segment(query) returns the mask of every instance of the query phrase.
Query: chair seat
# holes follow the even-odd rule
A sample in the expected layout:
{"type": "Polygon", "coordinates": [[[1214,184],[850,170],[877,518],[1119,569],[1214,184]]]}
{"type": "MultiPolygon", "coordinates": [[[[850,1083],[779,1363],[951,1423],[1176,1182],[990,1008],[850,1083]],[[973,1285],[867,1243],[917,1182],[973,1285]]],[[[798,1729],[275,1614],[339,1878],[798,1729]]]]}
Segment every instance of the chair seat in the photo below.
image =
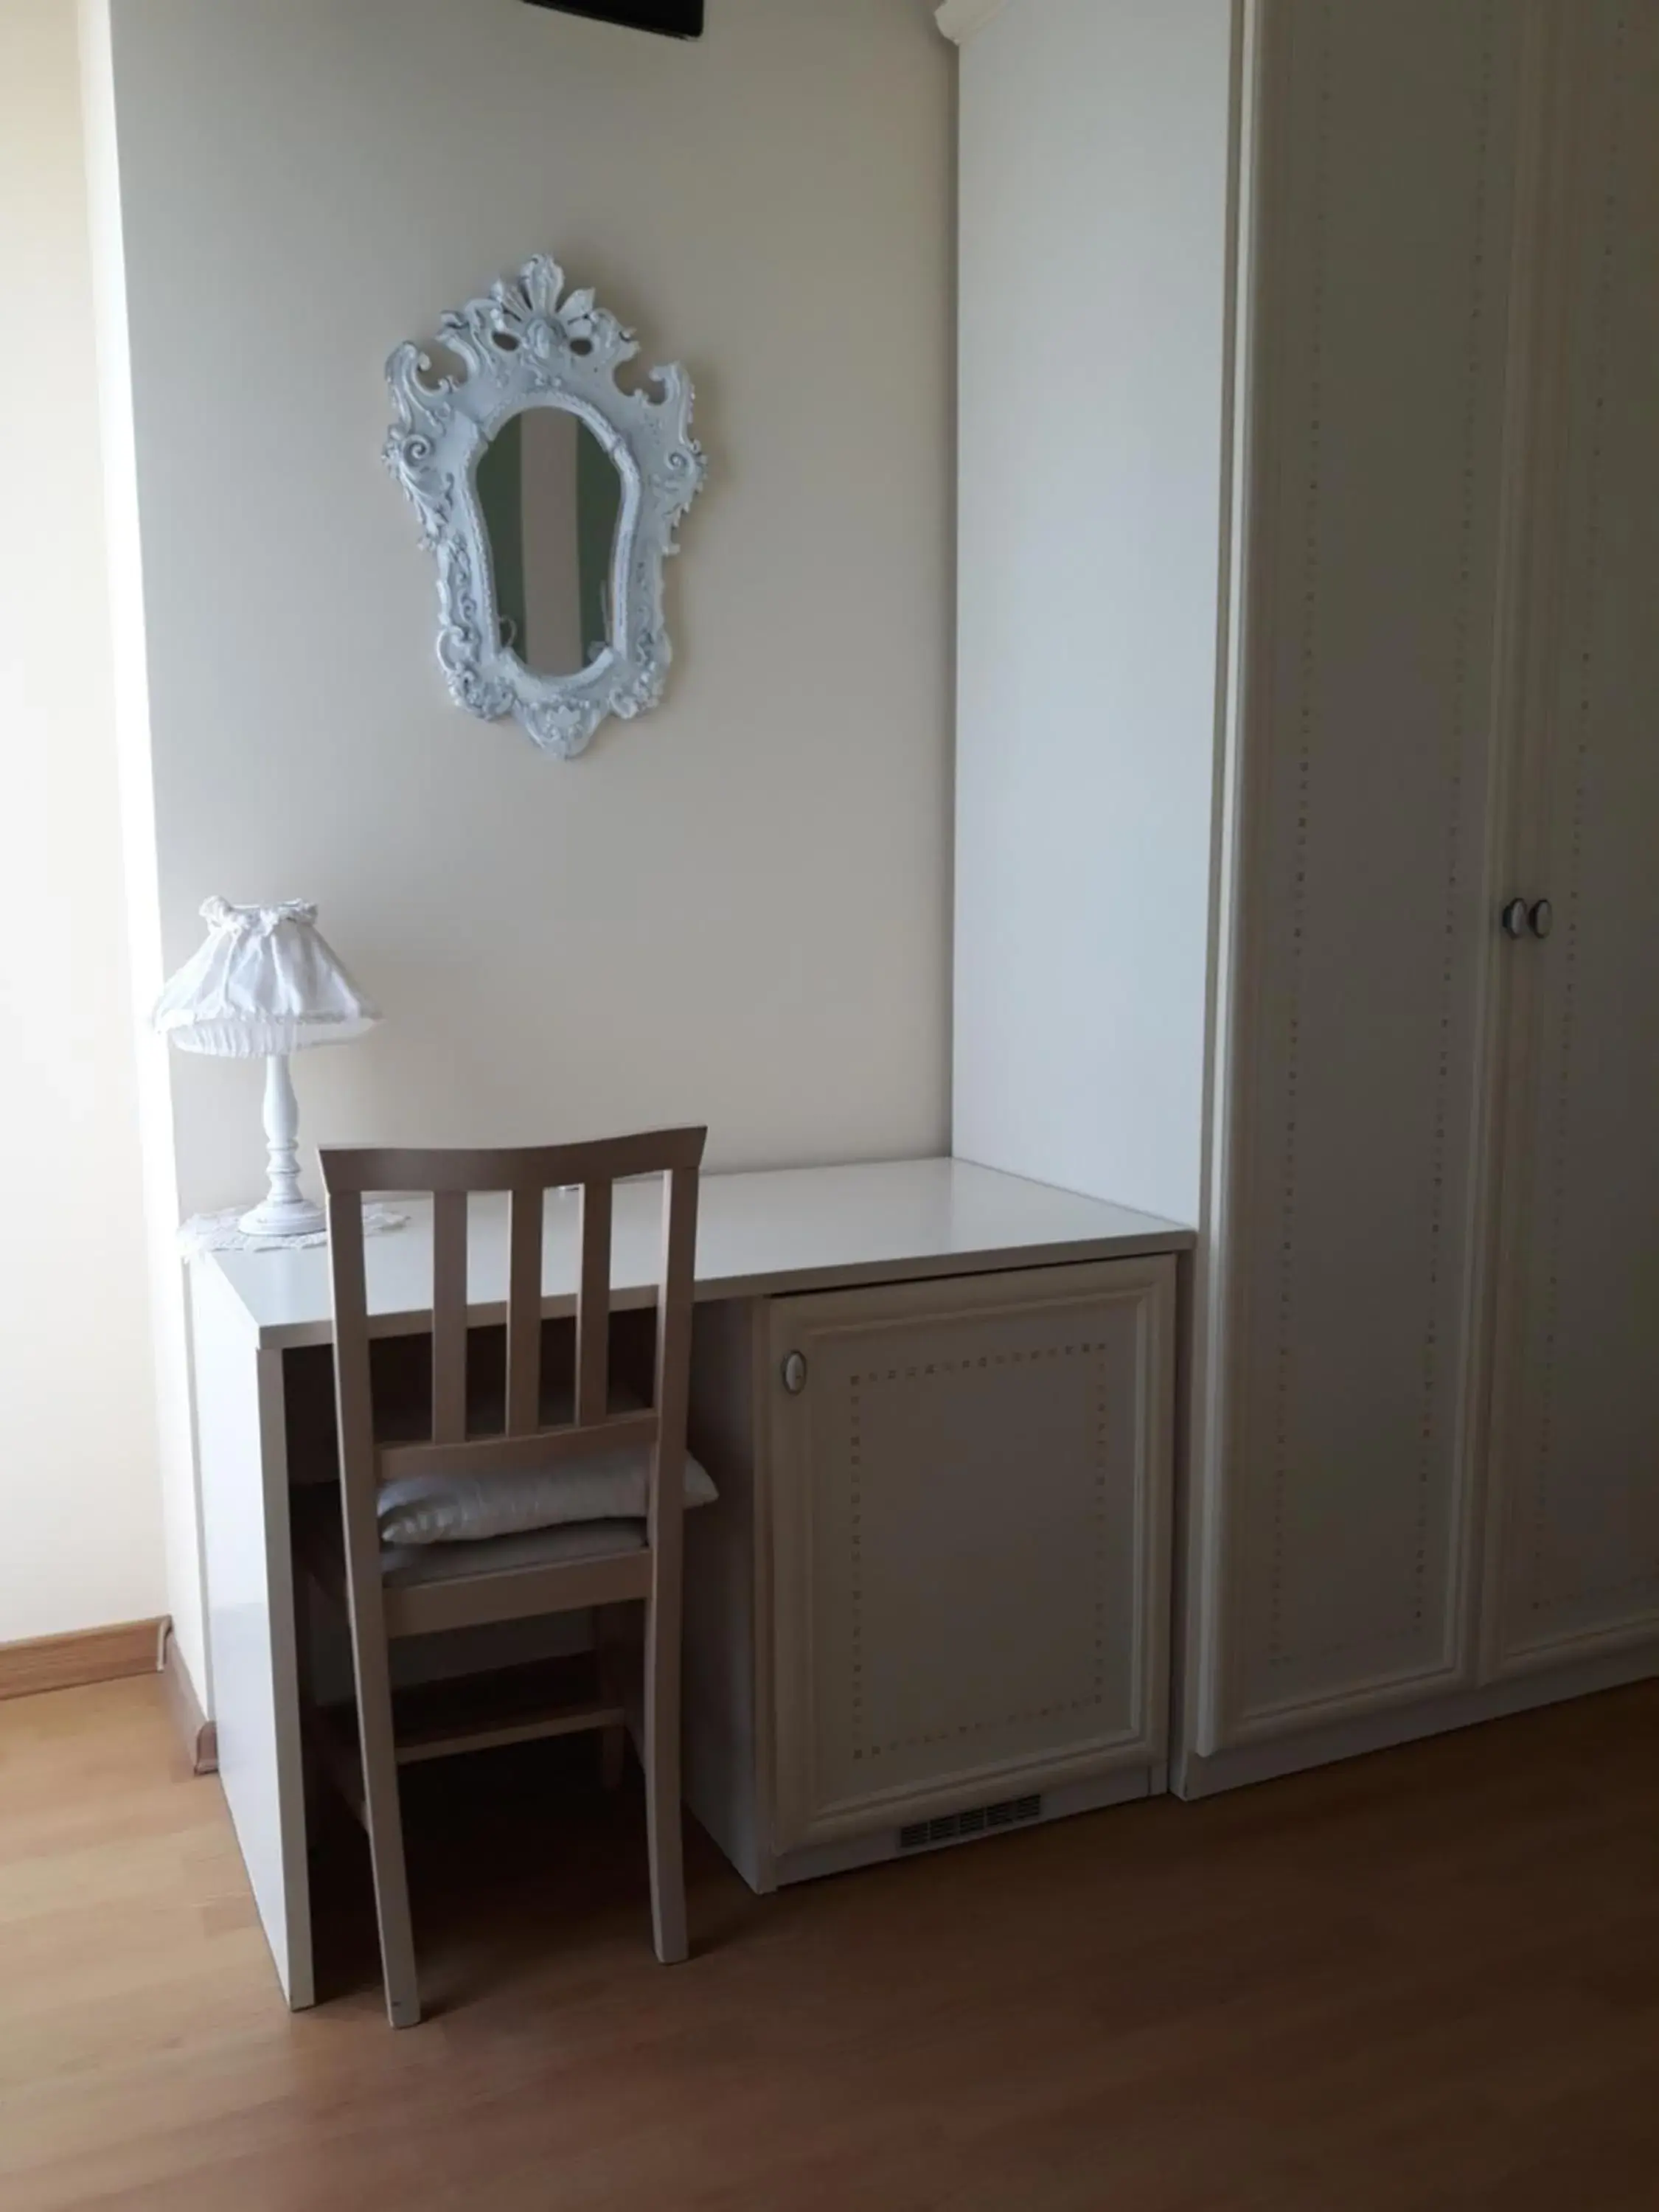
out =
{"type": "Polygon", "coordinates": [[[489,1539],[382,1547],[380,1565],[383,1582],[391,1588],[416,1587],[464,1577],[520,1570],[562,1562],[606,1559],[643,1551],[647,1541],[643,1520],[611,1520],[566,1524],[489,1539]]]}

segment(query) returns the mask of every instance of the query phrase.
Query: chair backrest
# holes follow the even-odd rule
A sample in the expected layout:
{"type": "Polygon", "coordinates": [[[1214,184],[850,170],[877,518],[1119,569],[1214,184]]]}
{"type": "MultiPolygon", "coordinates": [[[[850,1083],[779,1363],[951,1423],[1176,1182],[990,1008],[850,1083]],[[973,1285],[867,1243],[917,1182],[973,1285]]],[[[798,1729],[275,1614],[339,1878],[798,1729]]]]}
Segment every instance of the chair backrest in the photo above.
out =
{"type": "Polygon", "coordinates": [[[325,1148],[319,1153],[328,1210],[341,1468],[349,1522],[355,1503],[366,1532],[380,1481],[409,1475],[512,1474],[625,1444],[649,1445],[653,1453],[648,1533],[657,1541],[665,1470],[672,1467],[670,1516],[678,1524],[684,1451],[698,1178],[707,1130],[687,1128],[555,1147],[487,1150],[325,1148]],[[428,1192],[434,1200],[432,1416],[430,1443],[375,1447],[362,1202],[366,1193],[428,1192]],[[659,1175],[665,1177],[653,1404],[648,1411],[611,1415],[607,1396],[613,1187],[619,1179],[659,1175]],[[467,1436],[467,1232],[469,1197],[504,1192],[509,1194],[505,1427],[501,1436],[467,1436]],[[540,1425],[543,1237],[546,1192],[574,1185],[580,1191],[574,1420],[551,1428],[540,1425]]]}

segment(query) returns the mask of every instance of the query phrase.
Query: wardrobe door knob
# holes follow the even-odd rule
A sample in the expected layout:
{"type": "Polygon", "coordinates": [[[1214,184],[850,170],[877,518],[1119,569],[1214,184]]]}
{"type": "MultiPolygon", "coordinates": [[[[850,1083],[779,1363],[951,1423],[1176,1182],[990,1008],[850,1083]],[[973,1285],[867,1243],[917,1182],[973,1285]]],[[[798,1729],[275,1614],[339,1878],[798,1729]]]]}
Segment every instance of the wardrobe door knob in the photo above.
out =
{"type": "Polygon", "coordinates": [[[1508,902],[1500,911],[1500,921],[1503,930],[1511,939],[1518,939],[1526,933],[1529,921],[1528,902],[1518,896],[1508,902]]]}
{"type": "Polygon", "coordinates": [[[1546,939],[1551,934],[1553,925],[1553,902],[1547,898],[1541,898],[1533,903],[1529,910],[1528,920],[1533,935],[1539,939],[1546,939]]]}
{"type": "Polygon", "coordinates": [[[804,1355],[798,1351],[792,1351],[782,1362],[782,1378],[786,1390],[791,1395],[800,1395],[805,1388],[807,1378],[807,1363],[804,1355]]]}

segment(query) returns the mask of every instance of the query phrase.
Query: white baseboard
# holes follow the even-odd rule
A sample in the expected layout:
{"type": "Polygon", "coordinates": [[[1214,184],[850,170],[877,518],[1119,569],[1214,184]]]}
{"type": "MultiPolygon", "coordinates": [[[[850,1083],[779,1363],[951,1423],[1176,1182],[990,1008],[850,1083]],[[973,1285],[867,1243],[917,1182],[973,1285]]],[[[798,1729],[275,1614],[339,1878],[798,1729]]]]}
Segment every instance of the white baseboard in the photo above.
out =
{"type": "Polygon", "coordinates": [[[1177,1797],[1194,1800],[1474,1725],[1659,1675],[1659,1650],[1650,1644],[1546,1673],[1529,1673],[1467,1692],[1202,1756],[1179,1748],[1171,1764],[1171,1788],[1177,1797]]]}
{"type": "MultiPolygon", "coordinates": [[[[865,1835],[784,1854],[774,1862],[778,1887],[848,1871],[900,1857],[918,1857],[939,1850],[957,1848],[1019,1832],[1018,1827],[994,1829],[905,1848],[901,1845],[899,1826],[894,1826],[865,1835]]],[[[1164,1770],[1137,1767],[1120,1770],[1082,1782],[1030,1793],[1042,1796],[1042,1809],[1036,1820],[1022,1825],[1035,1826],[1162,1793],[1164,1770]]]]}

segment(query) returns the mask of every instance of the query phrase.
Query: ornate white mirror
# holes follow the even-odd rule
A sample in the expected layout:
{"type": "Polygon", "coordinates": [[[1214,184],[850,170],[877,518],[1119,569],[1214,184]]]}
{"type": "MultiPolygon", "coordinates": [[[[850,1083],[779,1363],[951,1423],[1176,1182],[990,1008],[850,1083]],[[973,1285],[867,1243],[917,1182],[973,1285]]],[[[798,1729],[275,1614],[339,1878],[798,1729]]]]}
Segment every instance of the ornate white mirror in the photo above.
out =
{"type": "Polygon", "coordinates": [[[386,462],[410,496],[438,568],[440,662],[456,702],[486,720],[514,714],[539,746],[563,758],[580,753],[607,714],[631,719],[660,700],[671,655],[663,609],[663,560],[676,550],[677,525],[704,479],[705,459],[690,433],[692,387],[680,366],[653,368],[642,389],[623,390],[616,372],[640,352],[636,341],[584,290],[564,295],[562,271],[543,256],[438,324],[438,349],[453,358],[453,374],[413,342],[396,349],[386,371],[398,416],[385,447],[386,462]]]}

